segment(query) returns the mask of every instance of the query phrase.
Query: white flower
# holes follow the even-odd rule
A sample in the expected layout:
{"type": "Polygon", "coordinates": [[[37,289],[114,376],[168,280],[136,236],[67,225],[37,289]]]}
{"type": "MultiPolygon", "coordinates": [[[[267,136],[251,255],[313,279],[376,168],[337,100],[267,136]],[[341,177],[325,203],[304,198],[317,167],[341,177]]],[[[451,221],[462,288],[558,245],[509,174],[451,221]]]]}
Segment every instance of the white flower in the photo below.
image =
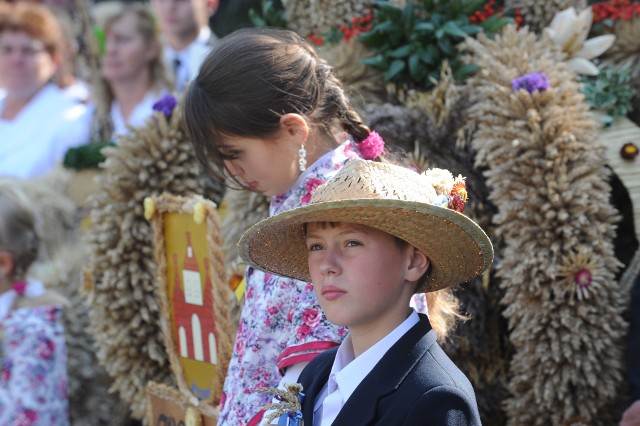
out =
{"type": "Polygon", "coordinates": [[[448,170],[444,169],[433,168],[425,171],[421,174],[427,177],[438,195],[444,195],[448,196],[452,189],[453,188],[454,180],[453,176],[448,170]]]}
{"type": "Polygon", "coordinates": [[[610,34],[587,39],[592,23],[592,11],[591,6],[576,14],[575,8],[571,7],[556,14],[549,26],[544,31],[554,42],[561,47],[568,59],[566,64],[578,74],[593,75],[597,75],[599,71],[596,65],[591,62],[590,60],[599,56],[612,46],[615,40],[615,36],[610,34]]]}

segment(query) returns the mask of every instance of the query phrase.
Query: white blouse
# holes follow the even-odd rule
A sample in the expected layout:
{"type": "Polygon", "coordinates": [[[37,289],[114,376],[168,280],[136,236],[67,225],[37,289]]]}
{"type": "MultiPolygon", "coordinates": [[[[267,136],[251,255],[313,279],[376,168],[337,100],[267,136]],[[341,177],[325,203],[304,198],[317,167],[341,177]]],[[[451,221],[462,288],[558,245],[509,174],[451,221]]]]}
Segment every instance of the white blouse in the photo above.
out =
{"type": "MultiPolygon", "coordinates": [[[[24,179],[28,179],[44,174],[52,169],[63,159],[64,155],[69,148],[84,144],[89,141],[89,123],[87,107],[70,98],[54,84],[47,84],[36,95],[19,113],[13,120],[0,119],[0,176],[10,176],[24,179]]],[[[4,107],[5,97],[0,97],[0,112],[4,107]]]]}

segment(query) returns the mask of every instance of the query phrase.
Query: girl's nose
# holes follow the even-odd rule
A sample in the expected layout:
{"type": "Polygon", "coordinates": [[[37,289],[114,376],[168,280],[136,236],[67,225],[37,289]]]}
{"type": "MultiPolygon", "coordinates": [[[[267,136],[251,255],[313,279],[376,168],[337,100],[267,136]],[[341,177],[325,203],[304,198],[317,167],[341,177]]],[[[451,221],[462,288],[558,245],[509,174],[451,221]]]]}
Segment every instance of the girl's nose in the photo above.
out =
{"type": "Polygon", "coordinates": [[[337,257],[337,253],[331,249],[327,249],[325,253],[319,266],[319,271],[324,275],[340,274],[340,269],[339,262],[337,257]]]}

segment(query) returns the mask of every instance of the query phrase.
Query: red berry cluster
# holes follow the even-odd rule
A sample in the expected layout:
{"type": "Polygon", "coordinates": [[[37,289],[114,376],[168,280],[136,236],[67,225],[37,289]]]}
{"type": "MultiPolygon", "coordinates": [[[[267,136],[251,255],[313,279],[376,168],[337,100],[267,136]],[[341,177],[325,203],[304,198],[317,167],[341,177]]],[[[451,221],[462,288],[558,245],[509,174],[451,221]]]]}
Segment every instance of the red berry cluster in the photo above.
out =
{"type": "Polygon", "coordinates": [[[312,34],[308,36],[307,35],[307,40],[316,45],[317,46],[322,46],[324,43],[324,38],[318,35],[312,34]]]}
{"type": "MultiPolygon", "coordinates": [[[[495,9],[495,0],[490,0],[482,9],[478,10],[472,15],[469,17],[469,21],[474,24],[478,24],[483,22],[492,16],[504,12],[504,7],[502,6],[495,9]]],[[[518,27],[522,25],[523,19],[520,9],[514,9],[514,20],[518,27]]]]}
{"type": "Polygon", "coordinates": [[[469,21],[475,24],[480,23],[486,21],[490,17],[496,14],[496,13],[500,13],[504,11],[504,7],[500,7],[497,9],[495,9],[495,0],[491,0],[481,9],[477,10],[474,14],[469,17],[469,21]]]}
{"type": "Polygon", "coordinates": [[[632,2],[629,0],[613,0],[607,2],[597,3],[592,5],[593,17],[593,24],[597,23],[607,19],[616,20],[622,20],[629,21],[635,16],[640,16],[640,3],[632,2]]]}
{"type": "Polygon", "coordinates": [[[373,13],[368,13],[367,15],[360,17],[353,17],[350,27],[343,25],[340,26],[340,30],[342,31],[344,40],[348,41],[362,33],[368,32],[372,29],[373,13]]]}
{"type": "MultiPolygon", "coordinates": [[[[349,26],[345,25],[340,25],[339,30],[342,34],[342,40],[348,41],[355,37],[372,29],[373,25],[373,13],[367,13],[369,14],[359,17],[354,17],[349,26]]],[[[331,36],[325,33],[321,34],[315,34],[307,35],[307,40],[316,45],[321,46],[325,43],[326,39],[332,40],[331,36]]]]}

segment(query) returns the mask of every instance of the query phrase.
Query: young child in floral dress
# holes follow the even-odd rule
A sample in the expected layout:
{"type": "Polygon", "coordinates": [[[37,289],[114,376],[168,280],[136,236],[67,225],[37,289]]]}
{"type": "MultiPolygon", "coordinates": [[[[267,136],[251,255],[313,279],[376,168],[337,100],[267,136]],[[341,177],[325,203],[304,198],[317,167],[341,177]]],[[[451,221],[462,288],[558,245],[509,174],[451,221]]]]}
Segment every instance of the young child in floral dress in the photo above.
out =
{"type": "MultiPolygon", "coordinates": [[[[239,30],[221,40],[205,60],[185,99],[185,123],[199,160],[209,173],[220,176],[224,174],[241,187],[271,196],[270,216],[308,203],[314,189],[329,179],[349,160],[355,158],[379,159],[384,149],[384,142],[375,132],[371,132],[352,108],[340,83],[333,74],[329,65],[316,54],[306,41],[290,31],[267,29],[239,30]]],[[[270,396],[255,392],[256,388],[276,386],[280,383],[295,381],[305,364],[324,350],[337,346],[346,334],[345,329],[329,323],[319,307],[311,285],[306,282],[282,277],[248,268],[246,272],[246,293],[233,353],[225,382],[218,425],[258,425],[264,415],[257,408],[269,402],[270,396]]]]}
{"type": "Polygon", "coordinates": [[[68,425],[67,376],[67,358],[62,321],[62,307],[65,301],[62,297],[44,289],[42,283],[25,279],[26,272],[37,256],[39,240],[35,227],[35,222],[25,197],[8,182],[0,184],[0,399],[0,424],[25,426],[36,425],[49,426],[53,425],[60,426],[68,425]]]}

